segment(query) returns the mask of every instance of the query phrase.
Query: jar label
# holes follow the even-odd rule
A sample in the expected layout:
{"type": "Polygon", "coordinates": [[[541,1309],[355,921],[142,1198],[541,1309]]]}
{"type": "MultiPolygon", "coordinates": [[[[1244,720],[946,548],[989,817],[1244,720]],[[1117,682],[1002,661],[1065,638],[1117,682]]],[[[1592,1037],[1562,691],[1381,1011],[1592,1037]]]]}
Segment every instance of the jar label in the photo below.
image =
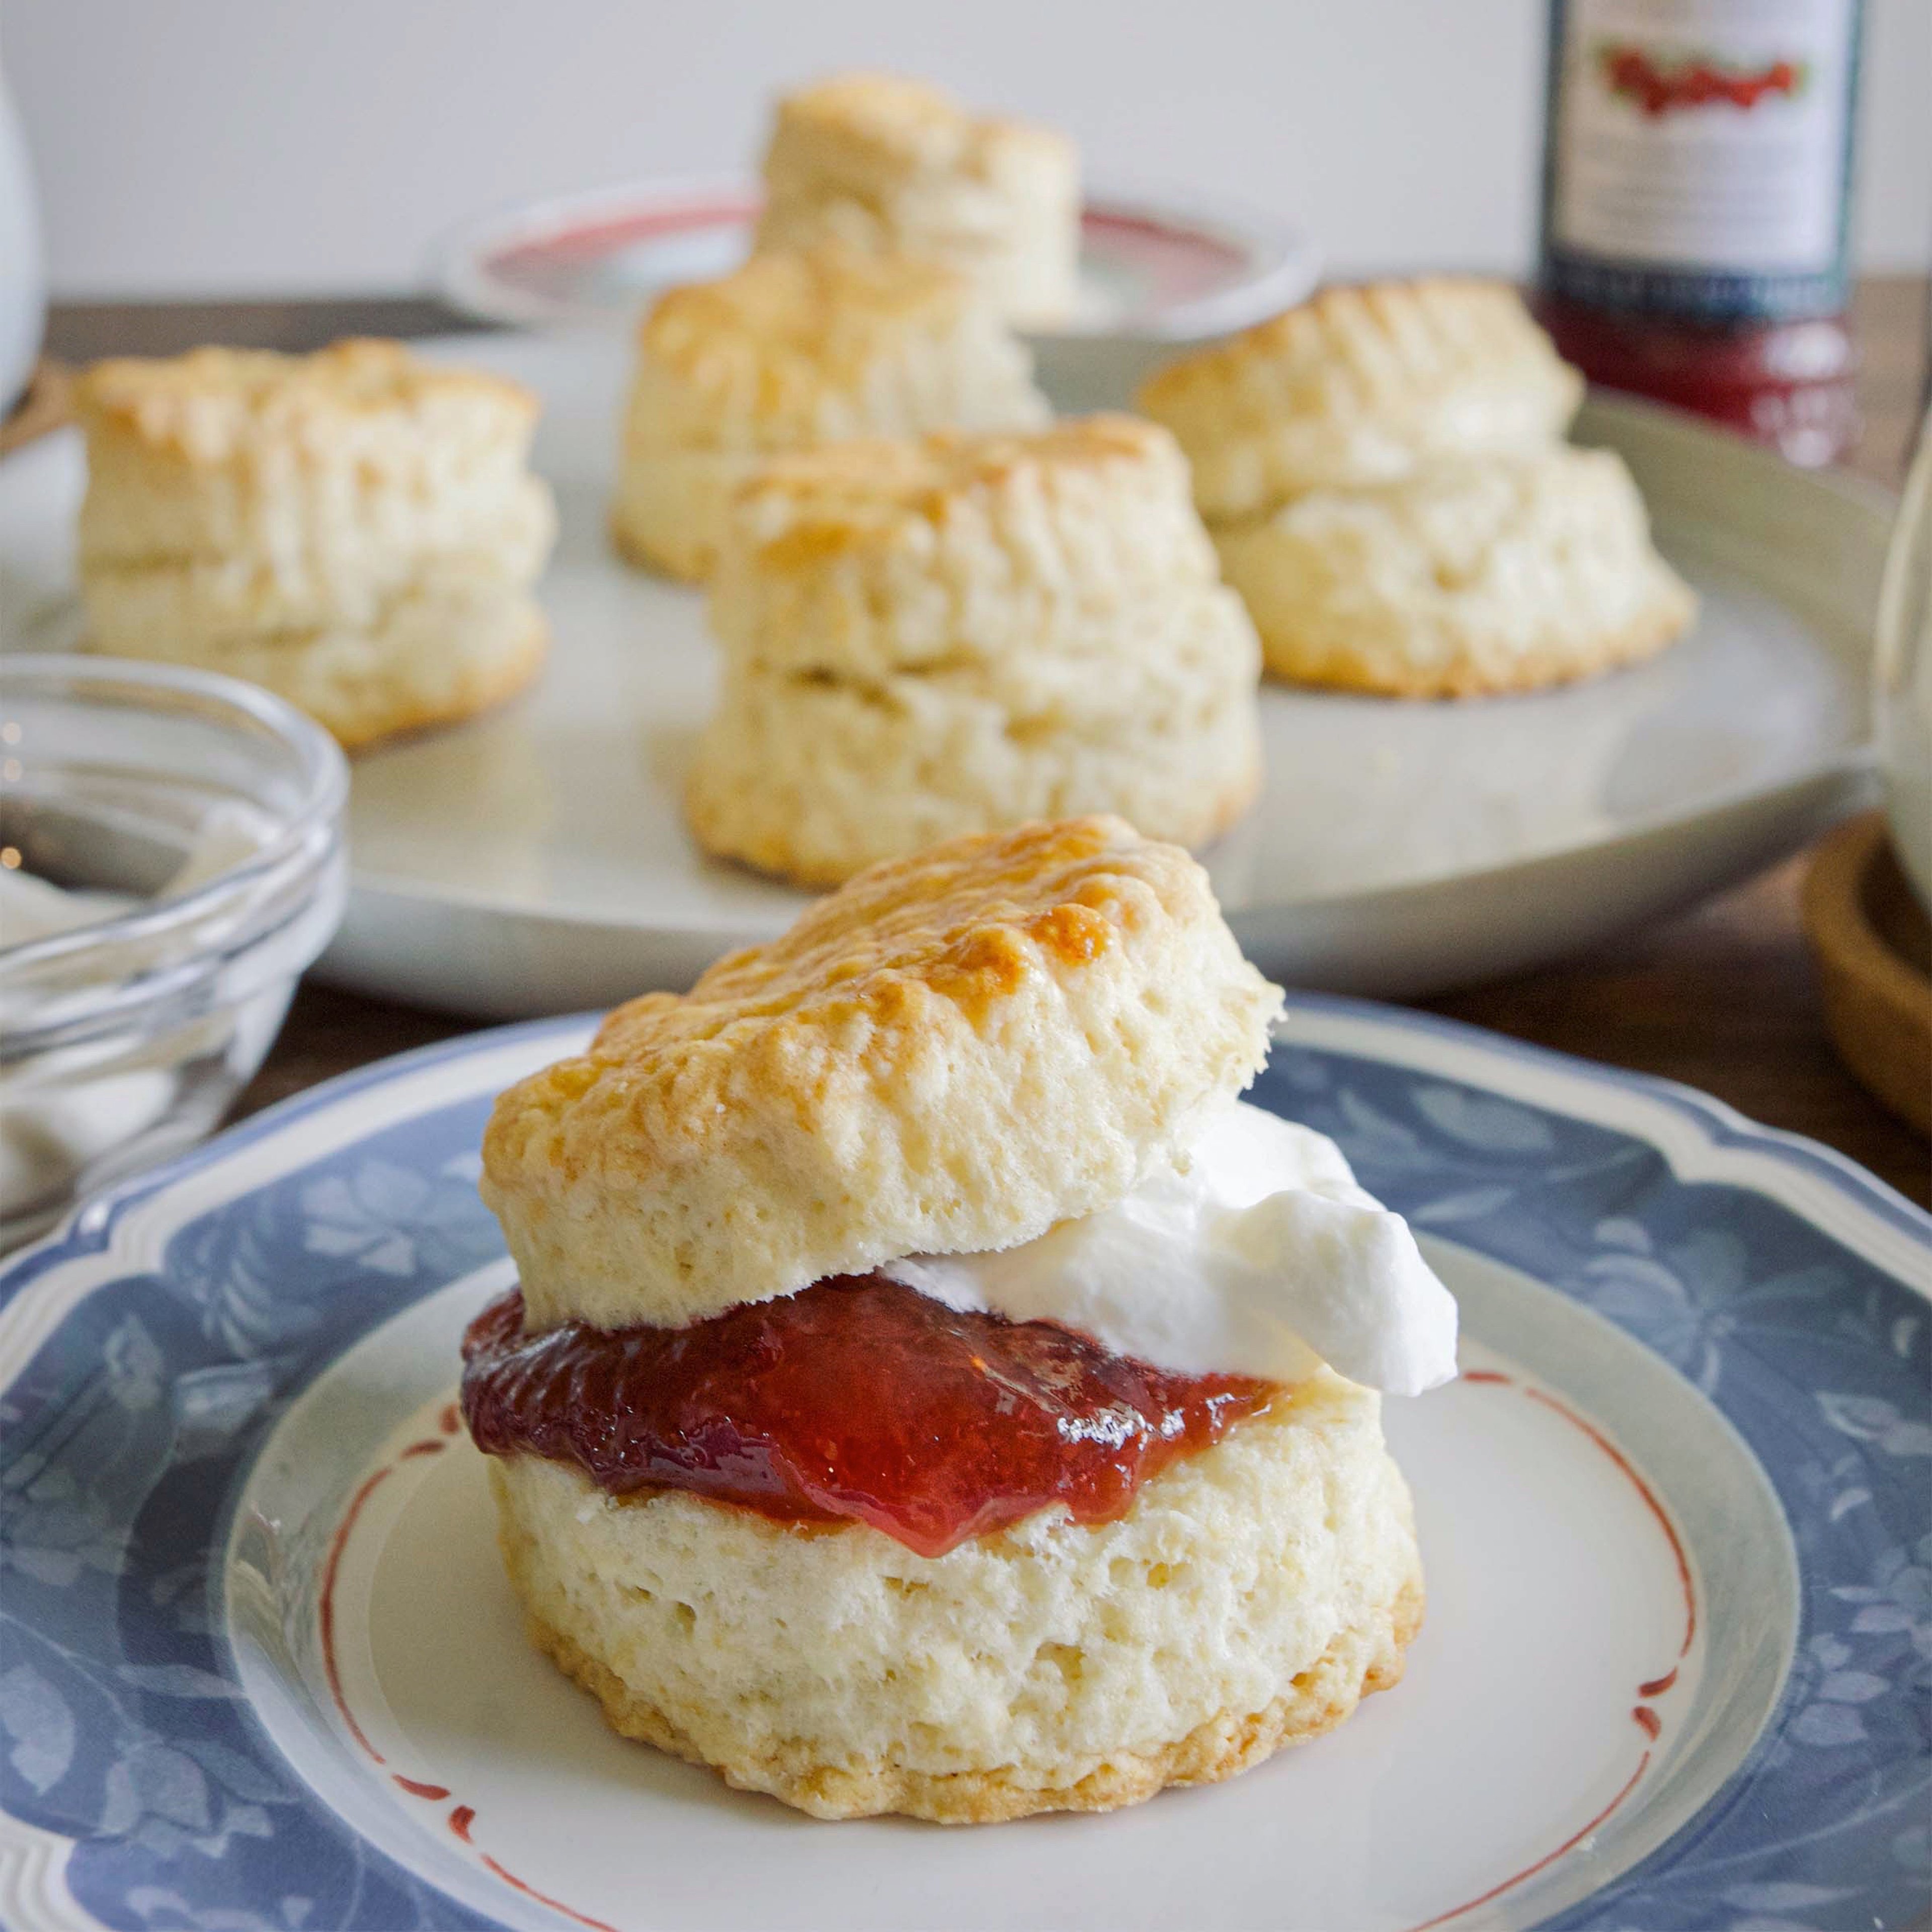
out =
{"type": "Polygon", "coordinates": [[[1834,312],[1843,305],[1851,122],[1858,26],[1856,0],[1556,0],[1552,20],[1550,130],[1546,150],[1544,286],[1592,307],[1659,310],[1707,317],[1778,317],[1834,312]]]}

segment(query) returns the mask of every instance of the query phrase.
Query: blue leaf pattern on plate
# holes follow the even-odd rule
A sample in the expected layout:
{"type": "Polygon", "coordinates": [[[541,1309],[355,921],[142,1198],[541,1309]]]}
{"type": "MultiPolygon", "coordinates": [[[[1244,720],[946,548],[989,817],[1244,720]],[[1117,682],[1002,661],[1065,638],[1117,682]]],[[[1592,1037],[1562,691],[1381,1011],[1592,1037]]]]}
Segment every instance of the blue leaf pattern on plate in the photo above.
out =
{"type": "MultiPolygon", "coordinates": [[[[382,1318],[501,1253],[500,1235],[475,1193],[480,1100],[409,1119],[181,1228],[154,1274],[111,1281],[74,1309],[0,1402],[6,1432],[0,1513],[0,1804],[77,1840],[68,1881],[82,1906],[110,1923],[199,1932],[468,1927],[490,1923],[400,1869],[317,1803],[246,1721],[214,1602],[226,1498],[282,1408],[334,1356],[382,1318]]],[[[1784,1714],[1731,1790],[1672,1845],[1556,1922],[1599,1932],[1771,1932],[1898,1923],[1923,1903],[1932,1856],[1926,1814],[1932,1702],[1931,1324],[1911,1293],[1780,1204],[1745,1188],[1678,1180],[1648,1142],[1582,1120],[1365,1057],[1281,1048],[1255,1097],[1338,1138],[1366,1184],[1417,1222],[1550,1282],[1647,1343],[1711,1396],[1749,1442],[1785,1500],[1804,1569],[1805,1630],[1784,1714]]],[[[90,1218],[64,1239],[70,1249],[104,1244],[106,1217],[90,1218]]]]}
{"type": "Polygon", "coordinates": [[[1672,1362],[1738,1426],[1786,1501],[1804,1573],[1806,1634],[1776,1732],[1724,1796],[1672,1846],[1553,1922],[1602,1932],[1802,1932],[1909,1923],[1925,1908],[1925,1814],[1932,1791],[1932,1495],[1924,1458],[1932,1453],[1932,1356],[1923,1301],[1778,1203],[1746,1188],[1678,1180],[1656,1149],[1624,1133],[1396,1068],[1304,1048],[1279,1051],[1253,1096],[1335,1137],[1366,1185],[1416,1224],[1516,1266],[1591,1306],[1672,1362]]]}
{"type": "Polygon", "coordinates": [[[411,1120],[184,1227],[170,1244],[158,1274],[111,1282],[86,1299],[7,1394],[8,1420],[0,1480],[0,1806],[80,1840],[67,1876],[78,1902],[106,1922],[219,1932],[299,1927],[404,1928],[488,1925],[374,1850],[318,1804],[250,1726],[231,1674],[207,1552],[220,1550],[225,1499],[284,1404],[344,1347],[398,1307],[501,1253],[500,1233],[474,1191],[474,1154],[487,1106],[479,1100],[411,1120]]]}

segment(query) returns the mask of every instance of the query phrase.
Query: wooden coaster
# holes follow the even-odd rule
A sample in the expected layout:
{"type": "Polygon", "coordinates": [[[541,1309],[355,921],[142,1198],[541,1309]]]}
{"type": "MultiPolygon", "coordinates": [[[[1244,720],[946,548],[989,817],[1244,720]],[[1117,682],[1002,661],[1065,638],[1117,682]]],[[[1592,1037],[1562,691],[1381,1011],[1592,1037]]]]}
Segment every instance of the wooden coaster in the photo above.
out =
{"type": "Polygon", "coordinates": [[[15,410],[0,422],[0,455],[4,455],[66,422],[69,412],[69,376],[63,365],[43,357],[37,365],[27,389],[15,410]]]}
{"type": "Polygon", "coordinates": [[[1827,1026],[1840,1056],[1869,1092],[1922,1133],[1932,1135],[1932,926],[1892,854],[1882,812],[1874,812],[1839,826],[1821,842],[1802,886],[1802,920],[1819,974],[1827,1026]]]}

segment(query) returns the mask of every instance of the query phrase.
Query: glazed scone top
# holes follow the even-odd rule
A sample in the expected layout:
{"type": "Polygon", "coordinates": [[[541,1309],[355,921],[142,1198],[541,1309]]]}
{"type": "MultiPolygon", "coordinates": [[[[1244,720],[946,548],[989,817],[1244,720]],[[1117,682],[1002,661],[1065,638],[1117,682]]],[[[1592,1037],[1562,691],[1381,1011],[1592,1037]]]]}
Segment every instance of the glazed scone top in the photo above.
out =
{"type": "Polygon", "coordinates": [[[483,1190],[518,1263],[532,1326],[574,1317],[602,1326],[678,1325],[909,1254],[1001,1249],[1120,1198],[1212,1100],[1238,1092],[1261,1066],[1281,996],[1240,956],[1200,867],[1178,848],[1144,841],[1120,820],[1100,817],[960,838],[870,869],[808,910],[782,938],[718,961],[685,996],[650,994],[611,1014],[588,1049],[513,1087],[499,1100],[484,1139],[483,1190]]]}
{"type": "Polygon", "coordinates": [[[1119,506],[1135,496],[1150,496],[1180,510],[1181,526],[1199,538],[1196,554],[1211,554],[1186,506],[1186,466],[1172,438],[1157,425],[1122,414],[1061,418],[1035,432],[934,431],[914,440],[853,440],[773,459],[740,490],[734,510],[733,533],[767,571],[809,568],[829,558],[863,551],[885,553],[928,547],[961,519],[1029,514],[1042,520],[1090,510],[1103,495],[1119,506]]]}
{"type": "Polygon", "coordinates": [[[673,287],[659,298],[639,325],[639,345],[664,366],[694,381],[749,376],[771,393],[768,406],[780,406],[790,386],[848,385],[862,378],[883,340],[952,321],[976,299],[964,279],[937,263],[871,256],[830,243],[802,250],[777,250],[752,257],[732,273],[714,280],[673,287]]]}
{"type": "Polygon", "coordinates": [[[209,346],[172,358],[116,358],[94,364],[75,386],[76,411],[88,434],[129,439],[150,452],[196,464],[220,464],[251,446],[334,439],[359,429],[387,429],[412,420],[434,431],[464,428],[494,435],[530,432],[539,410],[536,398],[520,384],[488,374],[442,367],[422,359],[396,341],[354,338],[305,356],[209,346]]]}
{"type": "Polygon", "coordinates": [[[1434,460],[1528,453],[1561,436],[1582,398],[1582,378],[1561,360],[1514,290],[1501,283],[1458,277],[1335,287],[1271,320],[1157,370],[1139,392],[1141,409],[1174,431],[1192,465],[1196,497],[1204,515],[1221,521],[1259,515],[1309,489],[1358,487],[1397,479],[1434,460]]]}
{"type": "Polygon", "coordinates": [[[712,599],[712,623],[729,658],[791,670],[874,676],[919,666],[1092,656],[1100,675],[1133,657],[1137,640],[1167,653],[1178,614],[1220,596],[1217,560],[1190,496],[1186,463],[1167,432],[1138,418],[1102,416],[1061,419],[1036,433],[934,433],[916,440],[844,442],[771,460],[738,494],[726,530],[712,599]]]}
{"type": "Polygon", "coordinates": [[[892,426],[906,409],[894,404],[896,394],[944,410],[949,390],[957,390],[958,419],[1043,420],[1046,406],[1030,388],[1030,358],[966,279],[937,262],[869,255],[834,242],[808,248],[758,254],[725,278],[667,290],[639,325],[639,386],[646,396],[642,415],[634,395],[633,424],[659,440],[785,444],[892,426]]]}
{"type": "Polygon", "coordinates": [[[1054,476],[1152,464],[1180,474],[1180,461],[1172,438],[1159,426],[1127,415],[1103,413],[1061,418],[1037,432],[1013,434],[934,430],[916,440],[836,445],[774,460],[746,490],[745,496],[769,503],[787,502],[830,530],[844,530],[852,541],[867,541],[910,520],[934,521],[964,496],[1013,484],[1022,476],[1036,476],[1049,488],[1054,476]]]}
{"type": "Polygon", "coordinates": [[[800,149],[809,154],[813,172],[862,182],[883,169],[892,176],[965,176],[995,182],[1018,170],[1030,171],[1043,164],[1070,169],[1074,166],[1071,141],[1056,130],[1007,119],[975,116],[945,92],[913,80],[876,74],[855,73],[827,78],[782,98],[766,167],[769,178],[800,149]]]}

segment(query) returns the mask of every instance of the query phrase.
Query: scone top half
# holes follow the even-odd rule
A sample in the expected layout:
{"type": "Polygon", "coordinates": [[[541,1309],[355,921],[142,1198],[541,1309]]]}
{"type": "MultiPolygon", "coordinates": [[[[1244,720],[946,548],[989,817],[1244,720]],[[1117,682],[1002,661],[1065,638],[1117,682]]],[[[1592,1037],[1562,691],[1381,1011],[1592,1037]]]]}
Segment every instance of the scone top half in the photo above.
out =
{"type": "Polygon", "coordinates": [[[1337,286],[1226,341],[1185,356],[1153,374],[1138,394],[1142,411],[1174,433],[1192,466],[1196,502],[1211,524],[1263,516],[1307,490],[1364,488],[1401,480],[1432,462],[1534,454],[1562,436],[1582,399],[1583,386],[1508,285],[1474,278],[1440,277],[1358,286],[1337,286]]]}
{"type": "Polygon", "coordinates": [[[635,444],[694,448],[786,450],[848,436],[912,432],[938,425],[1018,428],[1046,421],[1048,406],[1031,383],[1031,357],[970,282],[940,263],[868,254],[833,238],[805,247],[760,254],[721,279],[673,288],[659,298],[643,320],[626,433],[635,444]]]}
{"type": "Polygon", "coordinates": [[[917,440],[854,441],[771,460],[736,492],[712,596],[711,621],[728,656],[796,672],[865,676],[1017,658],[1029,663],[1082,655],[1119,670],[1143,638],[1171,656],[1162,620],[1204,599],[1226,601],[1214,551],[1190,502],[1186,461],[1166,431],[1133,416],[1106,414],[1060,419],[1034,434],[932,432],[917,440]]]}
{"type": "Polygon", "coordinates": [[[531,1328],[576,1318],[600,1328],[681,1325],[910,1254],[980,1252],[1010,1247],[1120,1198],[1211,1102],[1241,1089],[1261,1067],[1282,996],[1242,958],[1200,868],[1178,848],[1145,842],[1120,820],[1095,817],[961,839],[870,869],[811,909],[783,938],[721,959],[685,995],[647,994],[612,1013],[586,1053],[544,1070],[501,1096],[485,1136],[483,1188],[518,1266],[531,1328]]]}
{"type": "Polygon", "coordinates": [[[441,533],[467,538],[469,514],[502,514],[504,502],[535,490],[524,470],[539,411],[536,398],[522,386],[488,374],[439,368],[391,341],[349,339],[306,357],[212,346],[170,359],[115,358],[93,365],[76,386],[76,411],[88,440],[91,485],[80,530],[83,560],[144,566],[159,557],[224,556],[274,538],[283,521],[302,508],[337,524],[378,524],[391,542],[431,542],[441,533]]]}
{"type": "Polygon", "coordinates": [[[762,169],[767,196],[755,238],[760,250],[835,238],[871,253],[944,260],[971,277],[1004,313],[1024,323],[1054,322],[1071,311],[1076,300],[1081,214],[1078,153],[1072,141],[1056,130],[972,113],[943,92],[910,80],[863,74],[842,76],[800,89],[781,100],[762,169]]]}
{"type": "Polygon", "coordinates": [[[937,224],[969,224],[981,209],[955,197],[961,184],[974,182],[1017,196],[1057,188],[1070,192],[1077,174],[1077,157],[1072,141],[1056,130],[1000,117],[976,116],[944,91],[913,79],[879,74],[850,73],[828,78],[792,92],[781,100],[764,172],[780,202],[798,182],[812,182],[820,194],[837,190],[875,203],[947,196],[924,212],[937,224]]]}

